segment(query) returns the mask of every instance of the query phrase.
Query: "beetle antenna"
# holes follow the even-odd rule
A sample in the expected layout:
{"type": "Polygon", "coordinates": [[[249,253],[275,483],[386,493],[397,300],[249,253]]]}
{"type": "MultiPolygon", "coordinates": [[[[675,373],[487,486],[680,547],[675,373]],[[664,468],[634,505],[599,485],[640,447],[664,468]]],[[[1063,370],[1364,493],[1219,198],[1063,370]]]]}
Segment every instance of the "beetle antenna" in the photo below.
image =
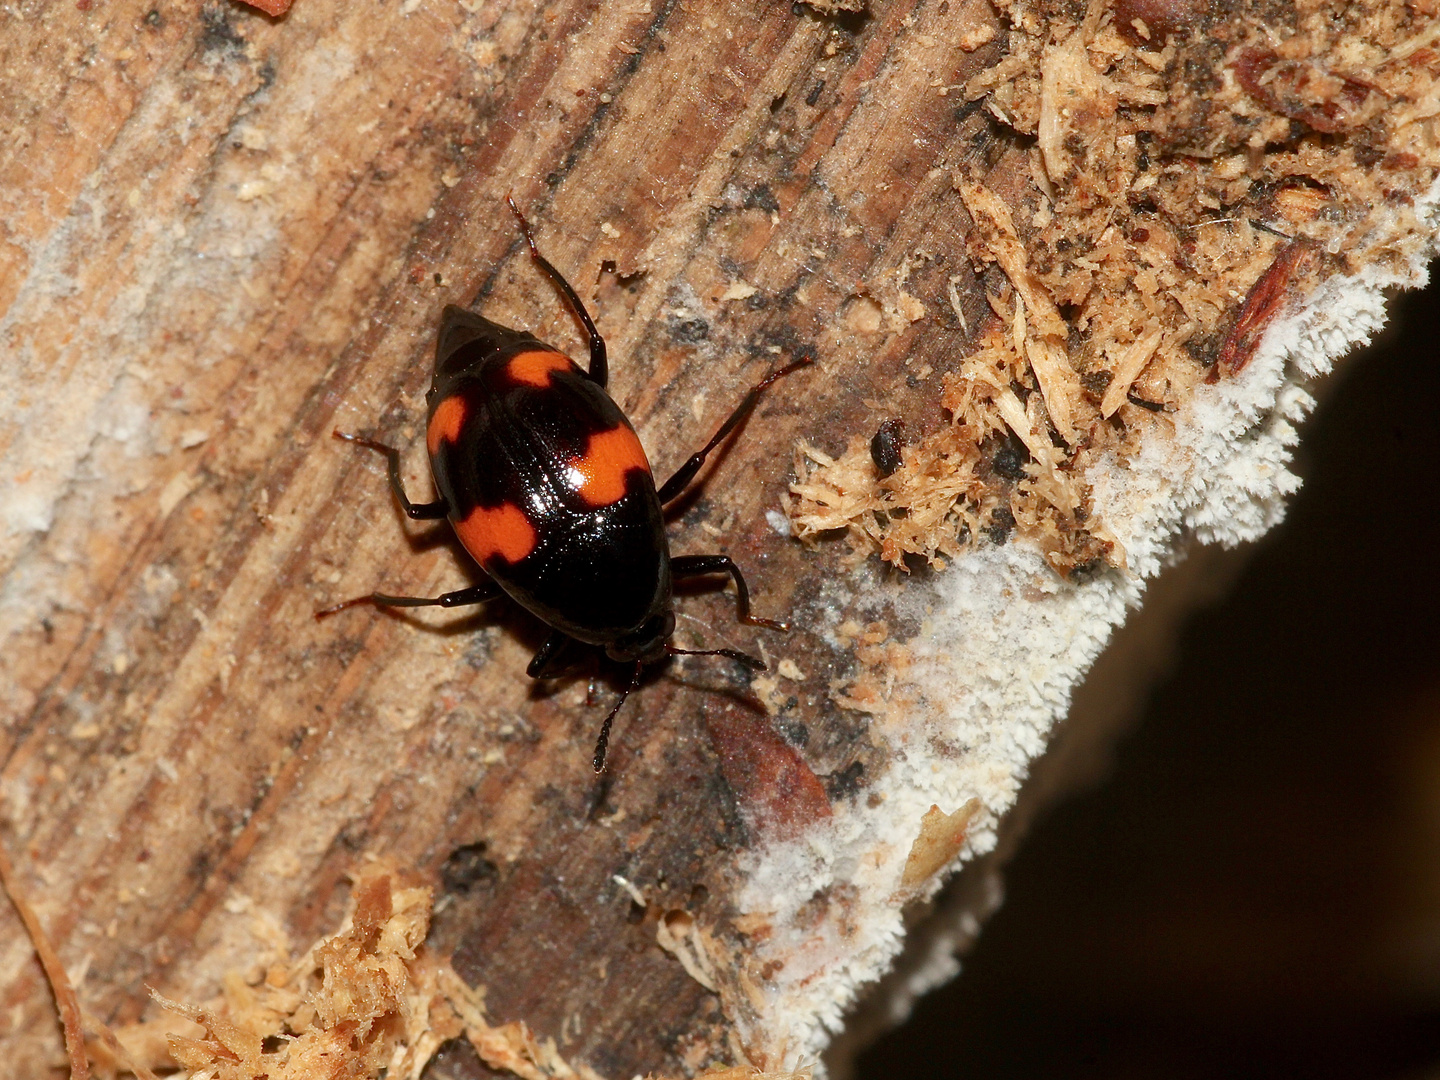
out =
{"type": "Polygon", "coordinates": [[[761,671],[768,670],[766,663],[760,659],[736,650],[726,648],[707,650],[687,650],[674,647],[666,643],[665,648],[667,655],[723,656],[734,660],[751,669],[761,671]]]}
{"type": "Polygon", "coordinates": [[[613,722],[629,695],[638,688],[641,672],[641,662],[635,661],[630,682],[604,720],[597,740],[592,764],[596,774],[604,772],[610,732],[613,722]]]}

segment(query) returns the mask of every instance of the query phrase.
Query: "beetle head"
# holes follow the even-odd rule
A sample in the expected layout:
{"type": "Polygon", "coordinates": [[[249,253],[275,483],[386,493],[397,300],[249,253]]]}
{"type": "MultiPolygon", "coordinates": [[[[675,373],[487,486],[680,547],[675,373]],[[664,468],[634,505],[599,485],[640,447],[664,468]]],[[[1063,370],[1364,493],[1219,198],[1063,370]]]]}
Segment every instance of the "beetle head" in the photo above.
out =
{"type": "Polygon", "coordinates": [[[667,611],[651,616],[637,629],[622,636],[606,646],[606,653],[612,659],[622,662],[637,662],[644,664],[656,663],[667,654],[666,645],[675,627],[675,618],[672,612],[667,611]]]}

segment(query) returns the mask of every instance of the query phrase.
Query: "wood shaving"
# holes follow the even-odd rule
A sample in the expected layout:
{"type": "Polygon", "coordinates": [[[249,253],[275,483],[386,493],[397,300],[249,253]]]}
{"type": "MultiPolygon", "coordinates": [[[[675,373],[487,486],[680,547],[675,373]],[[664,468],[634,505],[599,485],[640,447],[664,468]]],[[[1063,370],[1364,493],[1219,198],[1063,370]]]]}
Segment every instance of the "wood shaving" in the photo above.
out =
{"type": "Polygon", "coordinates": [[[413,965],[429,924],[430,889],[405,885],[397,871],[374,865],[355,880],[350,916],[339,932],[319,942],[293,963],[273,968],[256,987],[235,976],[226,980],[224,1000],[207,1007],[173,1001],[151,991],[160,1006],[199,1025],[202,1033],[195,1037],[171,1035],[167,1041],[174,1062],[209,1080],[296,1080],[310,1077],[371,1078],[386,1070],[394,1077],[419,1077],[412,1048],[419,1034],[413,965]]]}
{"type": "Polygon", "coordinates": [[[1100,409],[1102,416],[1108,419],[1125,403],[1130,388],[1158,349],[1163,338],[1163,331],[1158,327],[1154,327],[1144,336],[1125,349],[1115,367],[1113,376],[1102,400],[1100,409]]]}
{"type": "Polygon", "coordinates": [[[971,258],[1003,270],[1006,288],[985,291],[994,315],[942,377],[941,403],[949,421],[904,447],[902,468],[883,478],[869,459],[861,432],[833,459],[806,443],[799,447],[788,509],[794,533],[807,542],[844,535],[856,560],[875,555],[900,570],[916,555],[938,569],[978,544],[1020,539],[1039,548],[1058,572],[1067,576],[1125,564],[1125,552],[1093,514],[1088,475],[1097,462],[1125,464],[1147,440],[1169,436],[1167,414],[1181,409],[1211,381],[1239,376],[1273,319],[1328,274],[1397,258],[1379,237],[1440,175],[1440,26],[1415,3],[1296,0],[1281,23],[1260,0],[1125,0],[1079,8],[1052,0],[1016,0],[1000,8],[1009,24],[1009,55],[967,82],[962,93],[1032,143],[954,180],[972,224],[971,258]]]}
{"type": "Polygon", "coordinates": [[[468,987],[443,960],[423,947],[431,911],[431,889],[407,883],[404,874],[382,863],[369,866],[355,881],[350,915],[335,934],[318,942],[298,959],[272,965],[257,986],[233,974],[226,982],[222,999],[202,1007],[151,995],[170,1015],[120,1030],[112,1073],[132,1072],[143,1080],[154,1076],[138,1059],[150,1056],[150,1065],[160,1070],[190,1069],[191,1080],[369,1080],[383,1075],[392,1080],[417,1080],[442,1043],[464,1036],[488,1067],[529,1080],[602,1080],[593,1070],[565,1062],[552,1039],[538,1040],[522,1021],[492,1026],[485,1016],[483,989],[468,987]],[[155,1060],[157,1037],[178,1021],[188,1033],[166,1033],[164,1059],[155,1060]]]}
{"type": "Polygon", "coordinates": [[[660,947],[679,961],[691,978],[712,993],[718,993],[715,968],[707,948],[706,936],[691,914],[681,909],[675,909],[664,913],[657,922],[656,939],[660,947]]]}
{"type": "Polygon", "coordinates": [[[242,0],[247,4],[264,12],[268,15],[277,18],[284,15],[289,9],[294,0],[242,0]]]}
{"type": "MultiPolygon", "coordinates": [[[[523,1021],[492,1024],[486,1014],[484,988],[468,986],[443,959],[424,947],[431,911],[431,889],[408,883],[406,874],[382,862],[369,865],[355,880],[350,913],[336,933],[317,942],[299,958],[273,964],[256,985],[234,974],[226,980],[223,997],[202,1007],[151,993],[166,1014],[122,1029],[110,1038],[112,1052],[105,1057],[111,1075],[133,1074],[140,1080],[155,1080],[152,1070],[189,1069],[190,1080],[371,1080],[418,1080],[442,1044],[463,1036],[488,1068],[527,1080],[604,1080],[590,1066],[565,1061],[552,1037],[538,1038],[523,1021]]],[[[683,910],[672,910],[660,919],[656,939],[704,986],[734,1004],[736,973],[718,941],[683,910]]],[[[748,1064],[717,1069],[703,1075],[721,1080],[806,1080],[811,1072],[765,1072],[748,1064]]],[[[283,940],[266,943],[284,950],[283,940]]]]}
{"type": "Polygon", "coordinates": [[[951,862],[964,844],[970,825],[983,806],[978,798],[971,798],[953,813],[946,814],[936,805],[932,805],[922,819],[919,833],[913,843],[902,873],[901,889],[913,889],[927,881],[951,862]]]}
{"type": "Polygon", "coordinates": [[[88,1080],[90,1073],[89,1061],[85,1053],[80,1006],[63,964],[45,932],[42,924],[20,889],[7,851],[0,845],[0,882],[25,927],[52,991],[63,1032],[72,1080],[88,1080]]]}

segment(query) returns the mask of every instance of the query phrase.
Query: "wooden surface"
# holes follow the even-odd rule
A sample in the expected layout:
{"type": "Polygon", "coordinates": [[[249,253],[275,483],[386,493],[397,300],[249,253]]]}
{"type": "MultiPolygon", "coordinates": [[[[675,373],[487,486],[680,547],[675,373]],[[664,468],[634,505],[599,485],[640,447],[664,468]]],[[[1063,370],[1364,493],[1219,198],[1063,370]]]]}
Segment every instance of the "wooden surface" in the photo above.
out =
{"type": "MultiPolygon", "coordinates": [[[[1010,167],[986,120],[941,91],[993,62],[999,42],[965,53],[957,29],[995,17],[979,0],[875,5],[874,16],[823,17],[782,4],[302,0],[280,21],[231,3],[67,2],[12,6],[0,15],[0,312],[0,460],[3,839],[93,1014],[121,1025],[146,1011],[145,987],[204,1001],[228,971],[250,972],[264,919],[302,948],[341,917],[350,870],[369,852],[392,856],[442,885],[434,935],[499,1020],[522,1019],[576,1060],[614,1078],[730,1058],[719,1001],[654,944],[657,911],[684,907],[724,930],[735,853],[863,797],[866,772],[878,766],[861,715],[836,708],[826,690],[852,661],[814,630],[820,605],[846,605],[839,550],[805,551],[766,522],[782,498],[797,436],[835,453],[889,414],[922,431],[940,419],[933,385],[908,371],[944,372],[967,341],[945,295],[964,253],[959,196],[941,166],[1010,167]],[[731,593],[700,590],[681,598],[680,644],[762,649],[799,667],[772,718],[730,664],[699,659],[652,673],[620,718],[607,776],[593,777],[588,753],[613,684],[588,708],[583,677],[534,686],[522,672],[544,629],[514,607],[400,619],[356,609],[317,626],[313,609],[371,588],[432,593],[471,581],[466,561],[445,533],[405,527],[375,460],[327,437],[336,426],[403,441],[412,492],[428,484],[418,442],[437,317],[445,302],[467,303],[578,354],[576,329],[527,260],[502,199],[510,191],[532,217],[543,249],[589,300],[612,350],[612,393],[634,419],[660,475],[704,441],[751,381],[804,350],[820,362],[776,387],[673,524],[674,552],[728,551],[746,570],[758,613],[795,620],[787,638],[736,627],[731,593]],[[923,333],[894,314],[893,293],[902,273],[928,309],[923,333]],[[635,906],[614,876],[648,884],[650,908],[635,906]]],[[[39,1075],[60,1046],[50,1000],[16,921],[0,921],[0,1042],[17,1075],[39,1075]]],[[[972,330],[989,309],[968,271],[959,288],[972,330]]]]}

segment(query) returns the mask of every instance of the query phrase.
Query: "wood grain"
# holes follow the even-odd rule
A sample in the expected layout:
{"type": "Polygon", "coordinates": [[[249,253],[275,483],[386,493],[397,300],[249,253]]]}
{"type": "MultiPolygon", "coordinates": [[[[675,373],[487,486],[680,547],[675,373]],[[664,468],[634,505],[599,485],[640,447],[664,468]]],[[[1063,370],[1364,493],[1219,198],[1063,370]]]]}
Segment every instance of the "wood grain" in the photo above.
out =
{"type": "MultiPolygon", "coordinates": [[[[501,1020],[520,1019],[608,1077],[681,1069],[732,1056],[719,1001],[655,945],[655,910],[684,906],[723,926],[735,852],[859,796],[875,759],[863,715],[837,708],[826,689],[854,660],[816,631],[819,606],[845,604],[840,551],[804,551],[766,522],[782,497],[797,436],[835,452],[891,414],[918,432],[939,422],[935,385],[968,341],[945,296],[965,253],[948,166],[1011,168],[990,124],[942,92],[994,61],[998,43],[962,52],[956,29],[994,17],[987,4],[898,2],[834,20],[788,6],[594,0],[373,4],[302,0],[279,21],[229,3],[110,2],[13,5],[0,15],[0,209],[1,400],[3,835],[90,1012],[118,1025],[142,1015],[146,986],[201,1001],[256,955],[256,920],[269,920],[301,947],[336,923],[356,861],[383,852],[437,880],[445,894],[432,935],[501,1020]],[[406,528],[373,459],[327,437],[335,426],[404,441],[411,489],[427,485],[418,439],[438,311],[458,301],[578,353],[576,328],[526,259],[502,200],[510,192],[534,220],[542,248],[589,300],[612,351],[612,389],[664,474],[706,439],[744,389],[782,359],[810,350],[819,364],[776,387],[674,522],[675,552],[728,551],[745,569],[760,614],[789,613],[798,630],[784,638],[738,628],[730,593],[700,590],[681,597],[681,641],[764,650],[806,674],[773,718],[730,665],[700,659],[653,672],[621,717],[607,776],[592,776],[587,753],[601,712],[585,705],[584,677],[532,686],[522,672],[544,629],[513,607],[401,618],[353,610],[317,626],[313,609],[371,588],[434,593],[473,579],[447,534],[406,528]],[[884,310],[900,279],[927,307],[923,323],[845,318],[867,296],[884,310]],[[642,913],[613,878],[659,883],[642,913]]],[[[20,1076],[57,1061],[59,1035],[39,972],[14,921],[3,923],[0,1043],[20,1076]]],[[[988,308],[968,271],[959,288],[972,331],[988,308]]]]}

